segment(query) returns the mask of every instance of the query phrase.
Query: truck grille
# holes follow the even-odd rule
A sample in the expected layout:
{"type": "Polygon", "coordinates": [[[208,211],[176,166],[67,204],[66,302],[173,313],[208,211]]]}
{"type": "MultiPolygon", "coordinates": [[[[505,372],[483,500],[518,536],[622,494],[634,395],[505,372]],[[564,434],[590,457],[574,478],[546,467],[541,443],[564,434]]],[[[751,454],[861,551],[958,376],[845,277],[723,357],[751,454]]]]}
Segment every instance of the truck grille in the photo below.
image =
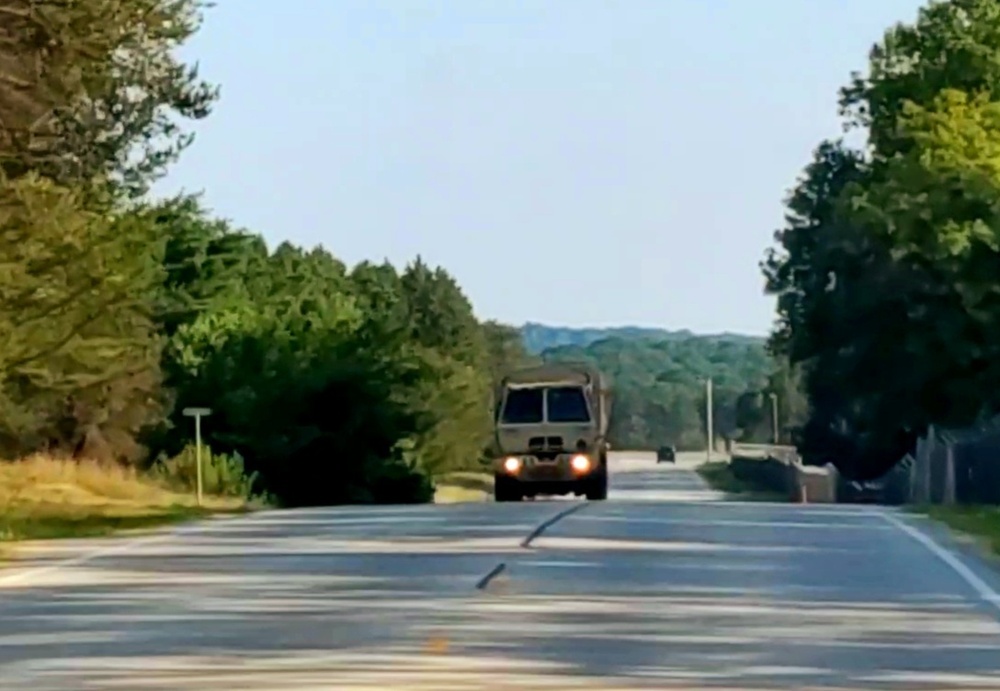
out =
{"type": "Polygon", "coordinates": [[[539,436],[530,438],[528,442],[528,447],[530,451],[553,450],[559,450],[563,449],[564,443],[563,437],[558,436],[543,437],[539,436]]]}

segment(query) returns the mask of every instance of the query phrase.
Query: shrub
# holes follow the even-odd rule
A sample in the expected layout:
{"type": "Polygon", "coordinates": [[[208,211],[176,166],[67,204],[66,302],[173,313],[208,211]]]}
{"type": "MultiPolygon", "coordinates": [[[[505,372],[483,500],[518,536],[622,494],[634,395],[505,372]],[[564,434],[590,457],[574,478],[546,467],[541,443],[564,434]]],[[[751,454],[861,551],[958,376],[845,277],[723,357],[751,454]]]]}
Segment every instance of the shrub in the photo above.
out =
{"type": "MultiPolygon", "coordinates": [[[[243,458],[236,451],[231,455],[213,453],[209,447],[203,444],[202,451],[203,492],[207,494],[248,499],[252,498],[258,473],[246,474],[243,458]]],[[[175,457],[159,461],[153,468],[154,474],[169,485],[177,489],[187,491],[196,491],[197,483],[196,448],[194,444],[189,444],[175,457]]]]}

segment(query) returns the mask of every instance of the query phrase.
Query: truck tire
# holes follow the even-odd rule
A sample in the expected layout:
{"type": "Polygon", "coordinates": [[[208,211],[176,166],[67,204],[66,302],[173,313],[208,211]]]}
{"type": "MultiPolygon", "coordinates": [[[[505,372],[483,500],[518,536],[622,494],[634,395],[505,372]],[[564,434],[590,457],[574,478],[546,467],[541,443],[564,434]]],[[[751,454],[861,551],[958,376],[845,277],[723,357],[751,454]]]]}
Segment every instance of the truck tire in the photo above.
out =
{"type": "Polygon", "coordinates": [[[506,502],[521,501],[522,496],[516,482],[505,476],[494,475],[494,498],[496,502],[506,502]]]}
{"type": "Polygon", "coordinates": [[[585,495],[588,501],[602,501],[607,499],[608,477],[606,473],[602,473],[591,479],[588,483],[585,495]]]}

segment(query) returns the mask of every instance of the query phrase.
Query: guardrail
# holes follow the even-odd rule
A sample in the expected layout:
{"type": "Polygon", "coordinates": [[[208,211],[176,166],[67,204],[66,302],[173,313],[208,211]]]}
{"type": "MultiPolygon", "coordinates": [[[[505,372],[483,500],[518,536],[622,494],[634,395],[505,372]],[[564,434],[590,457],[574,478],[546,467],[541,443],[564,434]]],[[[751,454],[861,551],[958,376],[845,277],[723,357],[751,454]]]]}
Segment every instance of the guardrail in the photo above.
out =
{"type": "Polygon", "coordinates": [[[754,457],[765,458],[771,457],[791,461],[797,459],[798,455],[796,447],[788,445],[758,444],[741,443],[733,443],[731,446],[730,454],[734,456],[738,455],[743,457],[752,458],[754,457]]]}

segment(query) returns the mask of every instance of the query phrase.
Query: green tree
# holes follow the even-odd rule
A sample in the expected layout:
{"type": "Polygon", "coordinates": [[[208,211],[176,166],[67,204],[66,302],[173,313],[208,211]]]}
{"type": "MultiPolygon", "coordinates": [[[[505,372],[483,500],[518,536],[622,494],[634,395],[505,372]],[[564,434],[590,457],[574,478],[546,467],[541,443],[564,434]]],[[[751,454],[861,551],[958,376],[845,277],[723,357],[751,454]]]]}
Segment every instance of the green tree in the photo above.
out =
{"type": "Polygon", "coordinates": [[[489,355],[486,336],[482,327],[475,317],[470,303],[453,278],[443,269],[431,269],[418,257],[400,276],[400,286],[408,312],[409,337],[428,369],[429,376],[414,393],[413,404],[422,412],[426,425],[417,436],[418,457],[423,467],[432,473],[475,467],[491,431],[489,355]]]}
{"type": "Polygon", "coordinates": [[[995,100],[1000,72],[1000,7],[984,0],[933,2],[920,11],[914,24],[894,26],[871,52],[868,74],[856,76],[841,94],[842,109],[852,127],[865,130],[871,146],[864,152],[853,152],[840,145],[824,144],[789,201],[789,225],[776,236],[782,252],[772,252],[764,266],[770,292],[777,295],[781,319],[771,346],[801,369],[810,412],[803,433],[803,448],[813,460],[835,460],[848,475],[877,476],[898,461],[928,424],[962,425],[998,410],[995,342],[1000,321],[994,276],[1000,267],[996,229],[998,131],[995,100]]]}
{"type": "Polygon", "coordinates": [[[164,244],[140,198],[150,182],[179,152],[187,141],[178,128],[178,119],[204,116],[215,94],[174,57],[174,49],[197,29],[198,5],[184,0],[85,0],[74,2],[13,0],[0,9],[0,67],[5,77],[0,84],[0,241],[6,269],[0,296],[7,350],[0,365],[0,387],[3,391],[5,452],[13,454],[46,447],[132,461],[144,454],[137,440],[144,428],[157,421],[165,405],[158,363],[162,339],[156,330],[156,288],[162,277],[164,244]]]}
{"type": "Polygon", "coordinates": [[[542,360],[537,356],[528,355],[521,329],[490,320],[482,324],[487,354],[490,383],[496,386],[504,374],[510,370],[539,364],[542,360]]]}
{"type": "Polygon", "coordinates": [[[142,453],[132,438],[159,413],[158,341],[151,318],[149,298],[158,270],[150,250],[158,245],[143,217],[84,209],[78,195],[43,178],[31,175],[0,185],[0,251],[4,265],[0,286],[0,380],[3,391],[3,450],[10,455],[47,447],[69,452],[90,441],[89,452],[131,459],[142,453]],[[96,448],[101,433],[115,438],[111,449],[96,448]]]}
{"type": "Polygon", "coordinates": [[[200,26],[202,4],[196,0],[83,0],[71,3],[54,0],[10,0],[0,11],[0,66],[8,77],[0,85],[0,118],[5,124],[0,140],[0,161],[9,177],[35,171],[65,184],[99,179],[134,197],[139,197],[192,140],[177,122],[207,117],[218,90],[198,79],[197,68],[186,66],[176,57],[176,48],[192,36],[200,26]]]}

